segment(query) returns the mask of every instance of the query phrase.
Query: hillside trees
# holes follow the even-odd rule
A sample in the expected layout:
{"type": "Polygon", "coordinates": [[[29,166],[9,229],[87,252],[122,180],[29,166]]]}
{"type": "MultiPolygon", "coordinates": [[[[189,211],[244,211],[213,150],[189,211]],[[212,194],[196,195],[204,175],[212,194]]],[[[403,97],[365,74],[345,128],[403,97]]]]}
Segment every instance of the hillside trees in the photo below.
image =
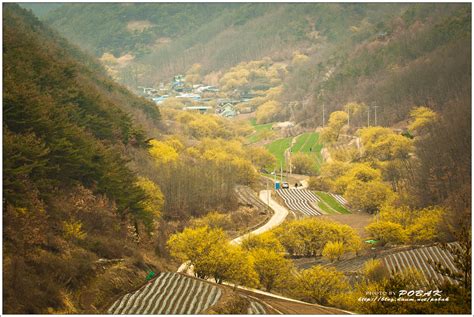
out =
{"type": "Polygon", "coordinates": [[[336,111],[331,113],[327,126],[327,127],[323,128],[321,132],[321,137],[324,143],[332,143],[337,141],[341,132],[341,129],[347,124],[348,120],[348,116],[346,112],[342,111],[336,111]]]}
{"type": "Polygon", "coordinates": [[[345,192],[344,191],[344,195],[347,200],[353,208],[367,212],[373,214],[377,212],[383,204],[392,199],[394,195],[389,185],[379,181],[370,181],[366,182],[362,181],[355,181],[350,183],[349,184],[345,192]]]}
{"type": "Polygon", "coordinates": [[[206,278],[213,277],[217,283],[221,283],[225,281],[252,286],[256,283],[256,274],[253,268],[253,264],[252,260],[239,246],[231,245],[222,229],[219,228],[199,227],[197,228],[185,228],[183,232],[172,235],[167,243],[172,255],[181,261],[193,266],[193,270],[197,277],[206,278]]]}
{"type": "MultiPolygon", "coordinates": [[[[136,250],[136,245],[149,237],[136,230],[157,221],[160,197],[155,184],[142,182],[127,164],[130,160],[127,154],[129,150],[144,151],[146,134],[155,132],[160,115],[156,107],[112,82],[97,63],[59,37],[30,14],[12,3],[3,7],[4,52],[3,130],[4,140],[4,251],[5,311],[12,313],[45,313],[49,311],[81,312],[85,310],[94,311],[113,295],[113,290],[109,293],[90,283],[93,278],[101,282],[102,275],[94,269],[94,262],[101,258],[117,258],[128,259],[122,268],[138,272],[129,280],[134,283],[143,270],[137,267],[144,263],[140,253],[149,251],[146,247],[136,250]],[[80,289],[87,289],[98,294],[97,300],[82,304],[74,295],[80,289]],[[137,256],[137,262],[128,260],[137,256]]],[[[119,282],[120,287],[128,287],[124,282],[119,282]]]]}
{"type": "Polygon", "coordinates": [[[376,220],[366,227],[366,230],[372,234],[375,238],[379,239],[384,243],[390,242],[395,244],[402,243],[412,243],[414,244],[431,242],[445,238],[441,230],[443,219],[447,214],[446,209],[440,206],[430,207],[419,209],[413,209],[406,205],[396,206],[390,204],[386,204],[381,208],[376,220]]]}
{"type": "Polygon", "coordinates": [[[366,114],[368,110],[368,106],[363,103],[350,102],[344,105],[344,110],[348,115],[348,124],[352,126],[362,126],[366,124],[366,114]]]}
{"type": "Polygon", "coordinates": [[[342,273],[331,267],[327,268],[320,266],[315,266],[310,269],[304,270],[300,273],[297,279],[298,288],[297,291],[303,300],[311,302],[315,302],[321,304],[326,304],[331,301],[331,298],[348,289],[349,285],[346,279],[342,273]]]}
{"type": "Polygon", "coordinates": [[[294,154],[291,158],[291,162],[293,170],[294,173],[299,174],[309,175],[313,175],[316,173],[315,168],[315,158],[310,155],[307,154],[302,152],[299,152],[294,154]]]}
{"type": "Polygon", "coordinates": [[[202,66],[201,65],[196,63],[197,64],[193,64],[187,72],[186,71],[185,81],[191,83],[191,84],[195,84],[199,83],[201,79],[201,75],[200,74],[202,66]]]}
{"type": "Polygon", "coordinates": [[[276,159],[274,155],[269,152],[266,148],[262,147],[250,147],[249,149],[248,147],[249,154],[248,154],[252,162],[257,168],[259,170],[263,169],[270,170],[271,170],[275,169],[276,165],[276,159]]]}
{"type": "Polygon", "coordinates": [[[322,256],[327,258],[332,261],[339,260],[344,253],[344,245],[340,242],[338,241],[334,242],[331,241],[327,242],[322,251],[322,256]]]}
{"type": "Polygon", "coordinates": [[[411,121],[408,127],[409,130],[414,132],[417,134],[423,134],[430,126],[437,120],[438,116],[436,112],[427,107],[417,107],[412,109],[410,113],[411,121]]]}
{"type": "Polygon", "coordinates": [[[359,132],[363,146],[364,154],[365,159],[371,161],[390,161],[398,159],[401,160],[407,160],[409,154],[412,150],[411,140],[401,135],[395,133],[389,128],[375,127],[366,128],[360,129],[359,132]]]}
{"type": "Polygon", "coordinates": [[[262,124],[271,122],[274,118],[281,110],[281,105],[278,101],[272,100],[270,100],[260,105],[256,112],[256,119],[258,124],[262,124]]]}
{"type": "MultiPolygon", "coordinates": [[[[470,10],[465,6],[445,6],[441,5],[429,8],[422,6],[407,6],[390,15],[377,15],[381,23],[373,24],[365,20],[361,23],[348,26],[351,44],[336,46],[337,54],[319,51],[317,56],[311,57],[306,76],[292,77],[291,71],[283,83],[285,87],[297,84],[299,88],[308,87],[286,101],[297,101],[303,105],[296,114],[297,121],[306,122],[312,126],[320,125],[322,121],[322,103],[328,111],[338,110],[343,105],[354,100],[358,103],[368,105],[364,115],[354,121],[358,127],[373,123],[377,112],[377,124],[391,125],[406,119],[413,105],[423,105],[439,112],[449,107],[449,103],[470,90],[469,80],[470,56],[470,10]],[[406,22],[403,16],[406,12],[410,12],[410,21],[406,22]],[[385,36],[381,37],[375,35],[379,32],[385,36]],[[305,96],[301,101],[297,96],[305,96]]],[[[284,92],[290,94],[297,89],[292,87],[284,92]]]]}
{"type": "MultiPolygon", "coordinates": [[[[126,213],[137,214],[141,209],[138,204],[144,197],[144,192],[134,184],[134,176],[125,165],[125,160],[119,149],[124,146],[144,146],[144,132],[135,126],[131,117],[120,108],[115,106],[113,100],[122,89],[111,85],[109,89],[113,93],[112,97],[105,97],[104,90],[109,83],[99,71],[95,73],[86,66],[87,58],[77,53],[82,59],[74,60],[74,50],[67,46],[61,47],[62,41],[44,27],[38,25],[40,36],[34,37],[31,33],[33,27],[28,24],[33,18],[19,11],[9,10],[6,17],[12,21],[16,18],[15,23],[6,29],[4,58],[9,61],[9,67],[5,69],[5,129],[12,131],[6,133],[8,138],[16,134],[23,139],[32,145],[31,149],[38,148],[39,143],[44,148],[42,154],[32,151],[27,155],[35,155],[29,160],[36,160],[35,169],[16,169],[15,154],[11,156],[12,161],[5,166],[11,166],[9,179],[18,184],[16,173],[28,173],[32,175],[39,190],[44,194],[60,184],[67,185],[82,183],[88,186],[95,184],[97,192],[106,194],[115,200],[123,217],[126,213]],[[31,45],[27,48],[23,42],[16,44],[18,38],[22,38],[31,45]],[[83,70],[85,79],[80,81],[79,72],[83,70]],[[49,43],[49,49],[43,48],[43,42],[49,43]],[[39,67],[28,67],[36,63],[39,67]],[[51,60],[59,62],[53,64],[51,60]],[[33,134],[37,141],[33,141],[33,134]]],[[[11,203],[16,203],[14,191],[7,189],[6,199],[11,203]]],[[[124,93],[124,98],[129,98],[132,103],[143,102],[124,93]]],[[[23,150],[11,148],[11,151],[23,150]]],[[[143,104],[144,109],[150,105],[143,104]]]]}
{"type": "Polygon", "coordinates": [[[452,213],[458,215],[450,217],[449,224],[459,227],[466,217],[470,217],[471,204],[470,197],[471,184],[468,176],[471,172],[471,158],[469,154],[471,147],[471,136],[468,132],[471,128],[471,111],[469,98],[465,96],[451,103],[449,109],[437,116],[437,120],[426,125],[422,132],[414,138],[416,148],[415,153],[417,158],[409,180],[409,193],[415,197],[414,206],[421,207],[438,204],[445,204],[450,207],[452,213]]]}
{"type": "Polygon", "coordinates": [[[197,217],[216,210],[226,212],[237,207],[237,202],[233,188],[238,184],[247,185],[254,183],[257,178],[257,169],[271,165],[274,159],[268,152],[260,148],[249,149],[252,155],[248,155],[241,141],[240,137],[248,133],[245,126],[237,122],[224,119],[217,116],[166,108],[162,110],[163,117],[169,124],[167,136],[148,141],[149,147],[147,155],[138,151],[134,152],[135,159],[132,163],[134,169],[159,185],[165,199],[162,215],[164,219],[186,220],[192,217],[197,217]]]}
{"type": "Polygon", "coordinates": [[[254,268],[256,273],[257,273],[260,285],[263,286],[268,293],[275,288],[279,288],[287,286],[286,283],[289,278],[291,278],[292,271],[294,268],[292,262],[289,260],[284,258],[283,254],[275,252],[274,250],[263,248],[252,249],[251,254],[254,259],[254,268]]]}
{"type": "Polygon", "coordinates": [[[288,253],[292,255],[315,256],[320,256],[327,242],[339,242],[343,244],[344,249],[344,253],[357,252],[360,250],[361,246],[360,238],[357,234],[351,227],[334,222],[320,219],[310,219],[304,220],[291,221],[271,231],[285,248],[288,253]]]}

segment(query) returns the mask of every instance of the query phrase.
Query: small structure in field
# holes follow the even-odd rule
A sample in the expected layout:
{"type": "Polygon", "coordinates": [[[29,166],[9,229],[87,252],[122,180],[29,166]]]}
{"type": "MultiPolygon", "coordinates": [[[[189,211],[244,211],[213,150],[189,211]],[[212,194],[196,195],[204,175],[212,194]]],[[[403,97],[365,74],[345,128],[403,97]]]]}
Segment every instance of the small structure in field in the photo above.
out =
{"type": "Polygon", "coordinates": [[[290,121],[285,121],[283,122],[278,122],[272,125],[272,130],[278,130],[291,128],[295,126],[295,123],[290,121]]]}
{"type": "Polygon", "coordinates": [[[207,113],[213,107],[205,106],[186,106],[188,107],[184,107],[183,110],[188,111],[197,111],[201,113],[207,113]]]}

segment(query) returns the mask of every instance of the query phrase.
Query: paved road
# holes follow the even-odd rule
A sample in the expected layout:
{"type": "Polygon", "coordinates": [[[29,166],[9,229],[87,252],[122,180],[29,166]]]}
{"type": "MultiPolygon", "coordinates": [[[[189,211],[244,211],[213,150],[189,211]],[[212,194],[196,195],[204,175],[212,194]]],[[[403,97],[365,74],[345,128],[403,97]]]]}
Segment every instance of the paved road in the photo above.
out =
{"type": "MultiPolygon", "coordinates": [[[[289,212],[287,208],[277,203],[271,196],[271,190],[261,190],[258,197],[266,204],[268,204],[273,209],[274,213],[267,223],[253,231],[237,238],[230,242],[234,244],[240,244],[245,237],[251,234],[261,234],[278,226],[285,220],[289,212]]],[[[326,311],[330,309],[334,310],[337,314],[352,313],[336,309],[314,304],[311,304],[290,298],[274,294],[260,290],[241,286],[237,286],[238,289],[248,291],[256,294],[265,295],[272,298],[279,299],[301,304],[324,308],[326,311]]],[[[178,271],[189,275],[193,275],[193,267],[189,265],[189,261],[181,265],[178,269],[178,271]]],[[[214,280],[210,278],[208,281],[213,282],[214,280]]],[[[222,284],[231,285],[225,282],[222,284]]]]}
{"type": "Polygon", "coordinates": [[[269,221],[262,226],[253,231],[242,236],[238,237],[231,241],[232,244],[240,244],[244,238],[250,235],[256,235],[261,234],[274,228],[280,225],[284,221],[288,214],[288,209],[282,206],[275,201],[271,196],[271,190],[263,190],[259,192],[259,197],[264,203],[269,205],[274,212],[273,216],[269,220],[269,221]]]}
{"type": "MultiPolygon", "coordinates": [[[[236,238],[231,241],[232,244],[240,244],[244,238],[250,235],[256,235],[261,234],[274,228],[280,225],[286,218],[289,212],[287,208],[277,203],[271,196],[271,190],[262,190],[259,194],[259,198],[267,205],[268,203],[270,207],[274,212],[274,213],[267,223],[251,232],[244,235],[236,238]]],[[[181,264],[177,272],[185,272],[186,274],[193,275],[193,269],[191,265],[190,267],[186,261],[185,263],[181,264]],[[186,271],[186,266],[188,268],[186,271]]]]}

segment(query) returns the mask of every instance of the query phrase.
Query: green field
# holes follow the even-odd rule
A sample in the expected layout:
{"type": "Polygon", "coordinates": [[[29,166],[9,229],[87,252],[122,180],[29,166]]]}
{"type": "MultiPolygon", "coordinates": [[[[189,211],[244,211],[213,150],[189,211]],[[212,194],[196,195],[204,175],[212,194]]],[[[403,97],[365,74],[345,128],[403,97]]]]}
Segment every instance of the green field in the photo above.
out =
{"type": "Polygon", "coordinates": [[[327,214],[339,214],[338,212],[331,208],[325,203],[321,201],[321,202],[318,203],[319,208],[324,212],[327,214]]]}
{"type": "MultiPolygon", "coordinates": [[[[292,154],[300,152],[308,154],[314,157],[314,169],[318,172],[323,160],[321,152],[323,145],[319,143],[319,133],[315,132],[309,132],[301,134],[297,137],[295,143],[291,148],[292,154]]],[[[266,148],[277,158],[278,166],[282,163],[285,169],[286,167],[284,157],[284,153],[286,149],[290,147],[292,139],[291,137],[287,138],[281,139],[276,140],[271,143],[266,145],[266,148]]]]}
{"type": "Polygon", "coordinates": [[[251,124],[255,131],[255,132],[248,136],[247,139],[247,143],[251,144],[259,141],[262,140],[267,131],[271,131],[271,130],[273,123],[260,124],[256,124],[256,119],[254,118],[250,120],[250,124],[251,124]]]}
{"type": "Polygon", "coordinates": [[[317,191],[315,193],[321,200],[320,204],[319,202],[319,207],[325,211],[331,214],[338,213],[346,214],[350,214],[350,212],[333,197],[329,194],[325,192],[317,191]]]}
{"type": "Polygon", "coordinates": [[[318,172],[323,160],[322,157],[321,150],[323,146],[319,141],[319,133],[315,132],[308,132],[304,133],[297,137],[296,141],[292,148],[292,153],[302,152],[308,154],[309,154],[315,158],[315,162],[314,167],[318,172]]]}
{"type": "Polygon", "coordinates": [[[315,133],[307,132],[309,133],[304,133],[297,137],[296,141],[293,147],[292,146],[293,152],[309,152],[311,147],[312,148],[316,145],[319,138],[319,134],[314,132],[315,133]]]}
{"type": "Polygon", "coordinates": [[[277,166],[279,167],[281,163],[285,167],[284,153],[286,149],[290,147],[292,140],[291,136],[287,138],[279,139],[265,146],[276,158],[278,163],[277,166]]]}

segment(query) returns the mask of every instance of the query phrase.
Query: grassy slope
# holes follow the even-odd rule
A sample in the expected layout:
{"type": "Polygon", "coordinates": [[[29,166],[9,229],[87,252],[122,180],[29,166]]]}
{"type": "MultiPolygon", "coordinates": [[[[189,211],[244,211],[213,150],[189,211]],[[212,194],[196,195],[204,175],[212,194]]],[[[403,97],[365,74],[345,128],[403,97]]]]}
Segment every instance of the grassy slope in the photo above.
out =
{"type": "MultiPolygon", "coordinates": [[[[308,154],[309,154],[315,158],[315,169],[319,171],[320,166],[322,162],[321,150],[323,146],[322,144],[318,143],[319,139],[319,133],[315,132],[307,132],[309,133],[304,133],[297,137],[296,141],[292,148],[292,153],[302,152],[308,154]]],[[[279,166],[281,162],[284,163],[284,153],[286,149],[290,147],[292,138],[290,137],[276,140],[265,146],[277,159],[279,166]]],[[[258,125],[260,129],[256,133],[251,135],[251,137],[255,135],[259,131],[265,131],[265,125],[258,125]]],[[[257,125],[253,126],[257,127],[257,125]]]]}
{"type": "Polygon", "coordinates": [[[270,131],[273,124],[274,123],[260,124],[256,124],[256,120],[251,118],[250,123],[256,131],[254,133],[247,137],[247,142],[250,143],[254,143],[259,141],[262,139],[263,135],[266,131],[270,131]]]}
{"type": "Polygon", "coordinates": [[[276,157],[279,167],[281,163],[282,164],[284,165],[284,153],[286,149],[290,147],[292,139],[290,136],[289,138],[287,138],[279,139],[267,145],[266,144],[266,148],[276,157]]]}
{"type": "MultiPolygon", "coordinates": [[[[319,191],[315,191],[316,195],[322,200],[323,204],[320,203],[320,206],[324,211],[331,210],[331,209],[340,213],[346,214],[350,214],[350,213],[345,207],[335,200],[332,196],[327,193],[319,191]]],[[[328,212],[331,213],[335,213],[333,212],[328,212]]]]}
{"type": "Polygon", "coordinates": [[[323,146],[319,141],[319,133],[315,132],[307,132],[309,133],[304,133],[297,138],[296,142],[292,148],[292,153],[302,152],[314,156],[315,160],[315,169],[319,171],[320,166],[322,162],[321,150],[323,146]]]}

